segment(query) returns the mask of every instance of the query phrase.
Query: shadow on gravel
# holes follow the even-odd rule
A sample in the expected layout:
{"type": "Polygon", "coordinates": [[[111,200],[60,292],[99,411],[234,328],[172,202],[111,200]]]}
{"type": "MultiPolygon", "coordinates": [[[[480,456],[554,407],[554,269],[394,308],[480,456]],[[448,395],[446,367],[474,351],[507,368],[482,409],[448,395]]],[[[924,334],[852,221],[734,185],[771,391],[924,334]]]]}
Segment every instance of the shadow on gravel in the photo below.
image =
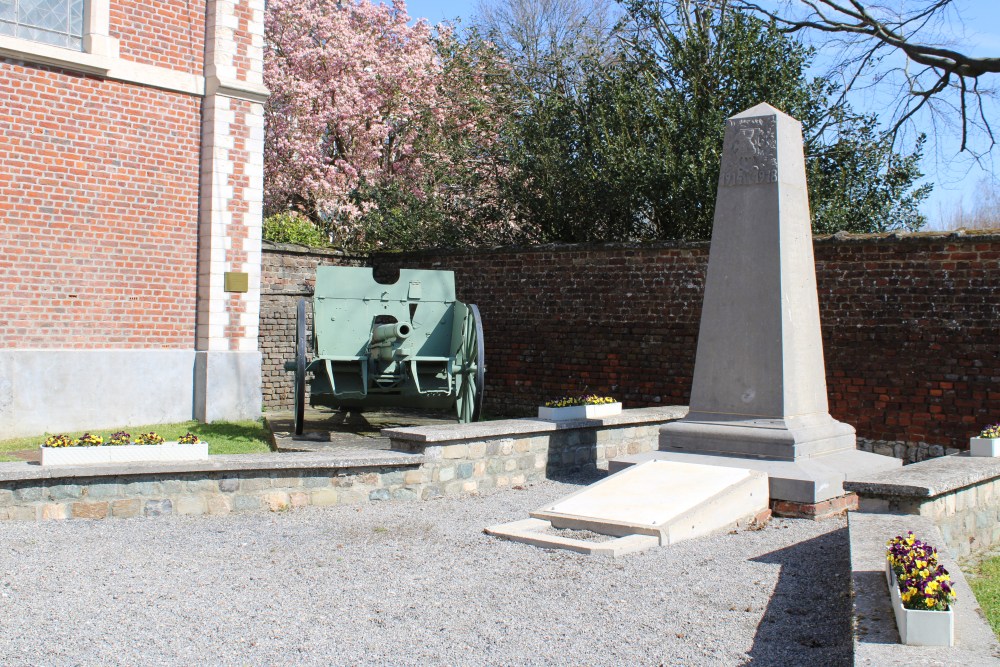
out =
{"type": "Polygon", "coordinates": [[[781,567],[778,582],[754,637],[754,642],[746,665],[808,665],[812,667],[850,665],[852,661],[851,616],[849,587],[850,577],[848,531],[844,528],[753,559],[754,562],[776,564],[781,567]]]}
{"type": "Polygon", "coordinates": [[[546,477],[547,479],[566,484],[585,486],[592,484],[603,479],[608,475],[607,471],[596,469],[585,469],[571,472],[563,472],[557,471],[547,472],[546,477]]]}

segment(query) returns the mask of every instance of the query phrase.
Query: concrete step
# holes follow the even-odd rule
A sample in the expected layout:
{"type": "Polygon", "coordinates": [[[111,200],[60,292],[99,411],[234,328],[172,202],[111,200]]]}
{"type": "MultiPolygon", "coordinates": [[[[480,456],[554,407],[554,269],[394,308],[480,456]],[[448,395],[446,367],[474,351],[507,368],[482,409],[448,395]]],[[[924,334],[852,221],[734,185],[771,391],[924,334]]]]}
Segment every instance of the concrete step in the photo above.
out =
{"type": "Polygon", "coordinates": [[[626,469],[531,513],[531,519],[488,528],[486,532],[509,539],[551,548],[564,548],[583,553],[605,553],[620,555],[660,545],[667,545],[762,520],[768,513],[768,481],[766,475],[758,471],[662,461],[650,461],[626,469]],[[595,543],[546,533],[550,528],[588,531],[621,539],[595,543]]]}
{"type": "Polygon", "coordinates": [[[551,522],[532,518],[491,527],[485,530],[486,533],[506,539],[544,548],[558,548],[590,555],[606,555],[614,557],[646,550],[659,545],[659,538],[651,535],[632,534],[605,541],[598,542],[549,534],[546,533],[553,528],[551,522]]]}

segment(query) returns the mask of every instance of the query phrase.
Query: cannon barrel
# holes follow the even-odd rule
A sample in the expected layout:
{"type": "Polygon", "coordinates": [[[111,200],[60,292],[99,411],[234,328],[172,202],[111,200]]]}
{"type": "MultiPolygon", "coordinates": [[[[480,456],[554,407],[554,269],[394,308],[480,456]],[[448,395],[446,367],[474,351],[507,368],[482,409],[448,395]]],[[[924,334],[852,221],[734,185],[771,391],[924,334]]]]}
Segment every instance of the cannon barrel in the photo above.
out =
{"type": "Polygon", "coordinates": [[[372,342],[377,343],[385,341],[402,340],[406,339],[411,333],[410,325],[406,323],[398,323],[394,324],[390,323],[377,326],[373,331],[372,336],[372,342]]]}

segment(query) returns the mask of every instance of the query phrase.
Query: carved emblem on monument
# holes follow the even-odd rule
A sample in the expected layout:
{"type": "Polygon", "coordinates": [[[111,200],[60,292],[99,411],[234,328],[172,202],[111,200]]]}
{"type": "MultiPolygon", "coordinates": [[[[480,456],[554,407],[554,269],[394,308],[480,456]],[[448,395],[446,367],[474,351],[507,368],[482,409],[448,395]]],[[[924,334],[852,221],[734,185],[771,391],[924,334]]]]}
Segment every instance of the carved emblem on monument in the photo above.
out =
{"type": "Polygon", "coordinates": [[[777,153],[775,116],[734,119],[728,121],[723,163],[727,168],[720,173],[720,186],[736,186],[772,183],[777,182],[777,153]]]}

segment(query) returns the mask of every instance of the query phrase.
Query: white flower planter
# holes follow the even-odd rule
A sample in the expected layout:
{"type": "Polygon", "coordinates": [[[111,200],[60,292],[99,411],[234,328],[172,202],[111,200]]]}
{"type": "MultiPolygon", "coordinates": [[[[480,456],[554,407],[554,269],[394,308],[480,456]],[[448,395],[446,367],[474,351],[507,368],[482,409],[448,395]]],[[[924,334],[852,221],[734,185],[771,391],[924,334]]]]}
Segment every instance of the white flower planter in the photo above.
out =
{"type": "Polygon", "coordinates": [[[160,445],[124,445],[120,446],[108,445],[85,447],[41,447],[41,465],[48,466],[102,464],[140,462],[188,461],[208,460],[208,444],[203,442],[192,444],[180,444],[176,442],[167,442],[160,445]]]}
{"type": "Polygon", "coordinates": [[[903,605],[894,571],[886,562],[886,577],[897,626],[903,644],[918,646],[954,646],[954,613],[952,608],[946,611],[926,611],[906,609],[903,605]]]}
{"type": "Polygon", "coordinates": [[[538,418],[553,421],[588,419],[596,419],[620,414],[623,406],[620,402],[607,404],[571,406],[558,408],[538,407],[538,418]]]}
{"type": "Polygon", "coordinates": [[[1000,456],[1000,438],[988,438],[974,437],[970,439],[970,455],[978,457],[996,457],[1000,456]]]}

